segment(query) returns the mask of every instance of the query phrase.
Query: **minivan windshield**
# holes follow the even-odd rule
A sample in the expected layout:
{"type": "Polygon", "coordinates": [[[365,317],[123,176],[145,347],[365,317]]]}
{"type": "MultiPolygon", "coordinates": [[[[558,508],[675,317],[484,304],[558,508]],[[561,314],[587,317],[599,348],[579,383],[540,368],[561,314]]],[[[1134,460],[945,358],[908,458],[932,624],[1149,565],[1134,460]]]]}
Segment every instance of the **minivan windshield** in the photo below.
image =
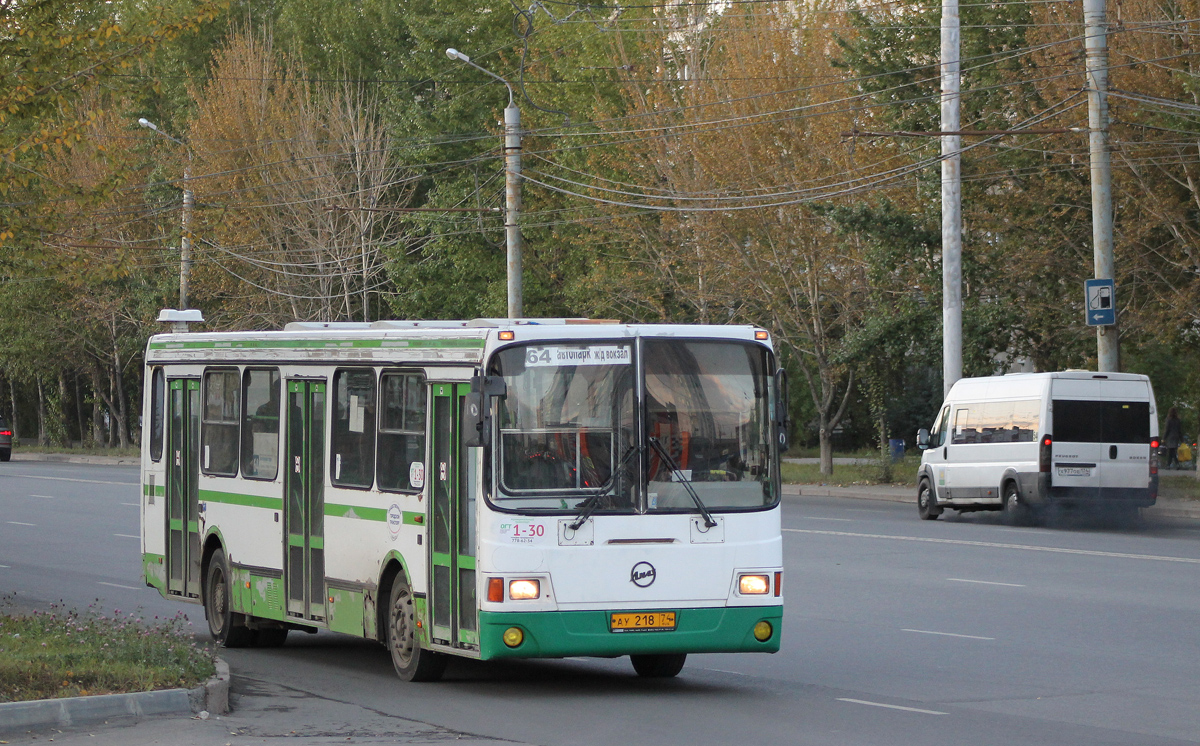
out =
{"type": "Polygon", "coordinates": [[[497,353],[491,370],[505,379],[507,394],[498,400],[495,503],[508,509],[577,510],[586,504],[589,511],[623,511],[694,512],[698,509],[688,486],[710,511],[769,507],[776,502],[770,413],[772,401],[769,350],[759,345],[732,341],[643,338],[640,347],[632,341],[547,344],[510,347],[497,353]],[[644,380],[638,386],[636,356],[641,355],[644,380]],[[640,405],[645,417],[636,416],[640,405]]]}

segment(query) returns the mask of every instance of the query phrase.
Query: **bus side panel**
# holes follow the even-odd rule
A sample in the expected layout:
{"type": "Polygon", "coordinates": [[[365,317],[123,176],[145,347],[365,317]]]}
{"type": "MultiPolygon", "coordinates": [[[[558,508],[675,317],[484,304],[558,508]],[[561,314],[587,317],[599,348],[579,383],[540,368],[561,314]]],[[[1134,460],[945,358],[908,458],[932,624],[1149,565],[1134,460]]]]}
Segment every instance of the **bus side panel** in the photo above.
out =
{"type": "Polygon", "coordinates": [[[283,499],[277,496],[277,487],[272,483],[257,483],[247,480],[202,477],[200,483],[201,518],[206,532],[214,528],[218,528],[225,543],[226,556],[232,565],[259,567],[282,571],[283,535],[281,515],[283,499]]]}

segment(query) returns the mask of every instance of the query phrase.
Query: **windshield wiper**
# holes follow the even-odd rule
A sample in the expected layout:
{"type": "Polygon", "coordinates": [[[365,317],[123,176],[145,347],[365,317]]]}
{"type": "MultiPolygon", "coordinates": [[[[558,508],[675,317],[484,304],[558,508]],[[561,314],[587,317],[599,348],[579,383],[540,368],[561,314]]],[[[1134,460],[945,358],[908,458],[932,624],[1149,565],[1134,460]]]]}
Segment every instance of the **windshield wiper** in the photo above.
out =
{"type": "Polygon", "coordinates": [[[656,437],[651,436],[648,440],[657,451],[671,469],[678,482],[682,483],[688,493],[696,505],[698,510],[705,520],[706,528],[714,528],[717,523],[705,506],[691,484],[691,480],[687,478],[667,450],[656,437]]]}
{"type": "MultiPolygon", "coordinates": [[[[608,494],[608,490],[602,487],[588,496],[586,500],[578,506],[582,508],[575,521],[567,526],[573,531],[577,531],[588,519],[599,506],[601,498],[608,494]]],[[[631,455],[638,450],[636,446],[630,445],[612,473],[612,481],[615,481],[617,475],[627,464],[631,455]]]]}

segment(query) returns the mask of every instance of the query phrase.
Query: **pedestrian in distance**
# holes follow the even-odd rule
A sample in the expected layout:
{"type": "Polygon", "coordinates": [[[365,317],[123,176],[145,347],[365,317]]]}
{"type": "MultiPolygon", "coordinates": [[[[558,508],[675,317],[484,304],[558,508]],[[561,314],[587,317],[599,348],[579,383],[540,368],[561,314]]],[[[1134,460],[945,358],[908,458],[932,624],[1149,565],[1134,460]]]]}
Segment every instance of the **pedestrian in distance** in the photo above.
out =
{"type": "Polygon", "coordinates": [[[1167,460],[1166,468],[1171,469],[1178,468],[1178,449],[1183,440],[1181,422],[1178,415],[1177,407],[1170,407],[1166,420],[1163,441],[1166,450],[1167,460]]]}

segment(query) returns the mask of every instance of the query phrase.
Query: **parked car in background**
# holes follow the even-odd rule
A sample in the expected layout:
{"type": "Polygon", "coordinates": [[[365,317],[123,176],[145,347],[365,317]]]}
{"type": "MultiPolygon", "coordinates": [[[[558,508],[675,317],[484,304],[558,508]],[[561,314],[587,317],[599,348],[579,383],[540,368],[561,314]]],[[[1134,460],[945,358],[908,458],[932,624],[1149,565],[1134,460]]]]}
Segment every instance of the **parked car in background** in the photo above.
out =
{"type": "Polygon", "coordinates": [[[0,416],[0,462],[5,462],[9,461],[11,457],[12,439],[12,429],[4,418],[0,416]]]}

